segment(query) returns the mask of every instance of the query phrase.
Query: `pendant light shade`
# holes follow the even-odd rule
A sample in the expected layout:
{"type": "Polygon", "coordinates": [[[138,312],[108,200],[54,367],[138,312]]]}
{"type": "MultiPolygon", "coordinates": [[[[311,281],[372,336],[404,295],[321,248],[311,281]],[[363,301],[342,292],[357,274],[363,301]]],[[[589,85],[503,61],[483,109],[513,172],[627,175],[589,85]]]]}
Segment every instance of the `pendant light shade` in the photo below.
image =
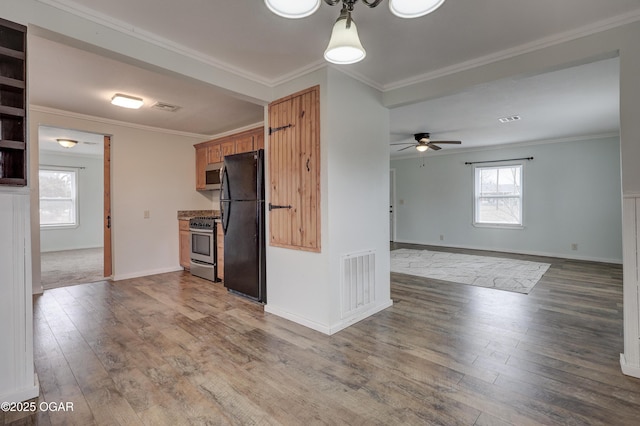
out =
{"type": "Polygon", "coordinates": [[[395,15],[402,18],[415,18],[423,16],[434,11],[443,4],[445,0],[389,0],[389,7],[391,12],[395,15]]]}
{"type": "Polygon", "coordinates": [[[329,43],[324,55],[325,59],[330,62],[336,64],[352,64],[360,61],[365,58],[366,53],[360,41],[355,23],[351,18],[350,12],[343,11],[334,25],[329,43]]]}
{"type": "Polygon", "coordinates": [[[265,3],[269,10],[278,15],[286,18],[295,19],[307,17],[315,12],[320,6],[322,0],[265,0],[265,3]]]}

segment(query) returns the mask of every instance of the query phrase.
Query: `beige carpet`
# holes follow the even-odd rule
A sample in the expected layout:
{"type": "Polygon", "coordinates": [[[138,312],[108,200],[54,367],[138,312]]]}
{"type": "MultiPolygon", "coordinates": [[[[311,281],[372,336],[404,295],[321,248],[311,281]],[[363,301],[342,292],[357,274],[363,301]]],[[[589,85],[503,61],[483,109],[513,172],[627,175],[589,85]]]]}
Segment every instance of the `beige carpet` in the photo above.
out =
{"type": "Polygon", "coordinates": [[[49,289],[78,284],[100,281],[104,279],[103,274],[103,248],[94,248],[92,249],[72,250],[41,253],[41,281],[44,289],[49,289]]]}
{"type": "Polygon", "coordinates": [[[512,259],[422,250],[399,249],[391,251],[391,271],[401,273],[452,282],[528,294],[548,269],[551,264],[512,259]]]}

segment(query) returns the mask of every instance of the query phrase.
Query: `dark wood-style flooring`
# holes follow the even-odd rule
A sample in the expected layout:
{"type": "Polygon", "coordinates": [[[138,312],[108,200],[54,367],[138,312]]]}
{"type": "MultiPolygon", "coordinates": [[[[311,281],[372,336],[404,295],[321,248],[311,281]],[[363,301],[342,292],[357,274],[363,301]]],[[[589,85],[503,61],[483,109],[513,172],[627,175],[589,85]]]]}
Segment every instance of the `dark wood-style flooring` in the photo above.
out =
{"type": "MultiPolygon", "coordinates": [[[[180,272],[115,282],[102,282],[49,290],[34,300],[35,362],[41,388],[40,401],[74,403],[74,412],[40,412],[17,423],[49,425],[215,425],[219,424],[344,425],[640,425],[640,380],[622,375],[618,358],[622,350],[622,267],[618,265],[490,253],[494,255],[548,262],[553,265],[529,295],[392,274],[392,307],[329,337],[267,313],[258,305],[228,293],[224,287],[180,272]]],[[[10,414],[0,414],[1,424],[13,420],[10,414]]],[[[478,254],[467,250],[452,251],[478,254]]]]}

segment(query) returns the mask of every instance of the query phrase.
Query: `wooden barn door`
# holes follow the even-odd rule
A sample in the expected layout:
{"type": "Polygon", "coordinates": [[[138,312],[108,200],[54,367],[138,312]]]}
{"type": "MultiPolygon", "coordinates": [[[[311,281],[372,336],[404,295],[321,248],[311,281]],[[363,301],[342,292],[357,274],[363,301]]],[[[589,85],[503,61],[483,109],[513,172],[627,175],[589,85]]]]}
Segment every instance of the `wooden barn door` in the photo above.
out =
{"type": "Polygon", "coordinates": [[[302,250],[321,252],[320,205],[320,144],[319,121],[319,87],[316,86],[306,90],[275,101],[269,105],[269,140],[268,144],[270,187],[270,244],[274,246],[302,250]]]}

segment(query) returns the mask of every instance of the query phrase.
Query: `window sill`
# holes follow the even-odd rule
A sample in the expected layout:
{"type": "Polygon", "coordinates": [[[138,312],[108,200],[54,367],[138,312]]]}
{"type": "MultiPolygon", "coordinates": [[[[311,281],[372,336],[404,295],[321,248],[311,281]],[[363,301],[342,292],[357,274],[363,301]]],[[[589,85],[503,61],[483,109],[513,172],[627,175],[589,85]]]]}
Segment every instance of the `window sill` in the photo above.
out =
{"type": "Polygon", "coordinates": [[[72,224],[68,225],[41,225],[40,228],[41,231],[48,230],[58,230],[71,229],[75,229],[79,227],[79,224],[72,224]]]}
{"type": "Polygon", "coordinates": [[[518,225],[500,224],[478,223],[473,223],[472,225],[477,228],[489,228],[498,229],[519,230],[524,230],[526,226],[522,225],[518,225]]]}

